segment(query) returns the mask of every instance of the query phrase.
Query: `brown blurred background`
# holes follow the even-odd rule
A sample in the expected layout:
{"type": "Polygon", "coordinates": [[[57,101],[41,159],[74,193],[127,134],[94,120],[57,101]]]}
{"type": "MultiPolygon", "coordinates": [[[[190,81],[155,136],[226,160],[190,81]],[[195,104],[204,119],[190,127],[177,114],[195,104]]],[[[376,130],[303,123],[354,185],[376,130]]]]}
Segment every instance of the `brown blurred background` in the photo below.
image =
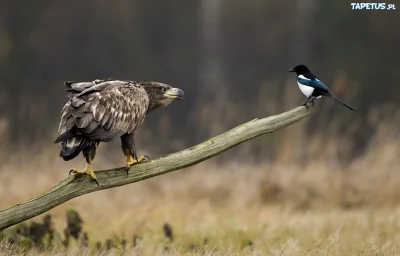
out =
{"type": "Polygon", "coordinates": [[[399,92],[397,82],[400,78],[399,48],[400,32],[397,28],[400,18],[396,11],[352,11],[350,5],[341,2],[308,0],[292,2],[217,0],[176,1],[172,2],[123,0],[111,3],[105,0],[71,1],[41,1],[29,2],[2,1],[0,20],[0,91],[1,117],[7,125],[7,132],[15,143],[26,143],[31,140],[47,140],[51,143],[58,125],[60,109],[65,102],[63,80],[90,80],[101,78],[162,81],[183,89],[187,94],[187,100],[160,111],[146,121],[145,130],[150,132],[153,138],[163,141],[165,152],[177,149],[168,143],[171,139],[179,141],[178,148],[190,145],[251,118],[264,116],[298,106],[304,99],[296,85],[294,75],[286,71],[298,63],[305,63],[344,100],[361,109],[359,114],[350,113],[339,105],[327,110],[328,100],[317,101],[319,108],[310,119],[310,134],[329,131],[330,123],[340,119],[340,130],[346,132],[356,123],[363,122],[362,129],[355,132],[353,154],[362,153],[373,129],[366,117],[371,109],[389,102],[398,102],[399,92]],[[311,125],[321,118],[327,118],[319,127],[311,125]]]}

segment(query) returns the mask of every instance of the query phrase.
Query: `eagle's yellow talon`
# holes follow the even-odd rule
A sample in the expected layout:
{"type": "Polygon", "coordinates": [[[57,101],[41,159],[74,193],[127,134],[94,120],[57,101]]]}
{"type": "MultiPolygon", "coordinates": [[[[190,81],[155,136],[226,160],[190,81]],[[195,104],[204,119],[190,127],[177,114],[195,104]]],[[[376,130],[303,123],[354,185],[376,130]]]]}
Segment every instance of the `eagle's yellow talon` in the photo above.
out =
{"type": "Polygon", "coordinates": [[[128,154],[127,159],[125,163],[125,167],[128,168],[135,163],[135,161],[130,154],[129,156],[128,154]]]}
{"type": "Polygon", "coordinates": [[[143,162],[146,158],[146,156],[143,156],[143,155],[139,157],[137,161],[138,162],[134,161],[137,163],[139,163],[143,162]]]}
{"type": "Polygon", "coordinates": [[[93,169],[91,165],[89,164],[87,164],[83,170],[81,170],[75,169],[75,168],[70,171],[70,175],[71,173],[80,174],[86,174],[88,175],[98,184],[97,178],[94,172],[93,173],[93,169]]]}
{"type": "Polygon", "coordinates": [[[133,157],[129,155],[128,157],[127,155],[127,159],[125,163],[125,167],[128,168],[133,165],[136,164],[143,162],[143,161],[147,158],[145,157],[150,158],[146,156],[141,156],[137,159],[139,160],[134,159],[133,157]]]}

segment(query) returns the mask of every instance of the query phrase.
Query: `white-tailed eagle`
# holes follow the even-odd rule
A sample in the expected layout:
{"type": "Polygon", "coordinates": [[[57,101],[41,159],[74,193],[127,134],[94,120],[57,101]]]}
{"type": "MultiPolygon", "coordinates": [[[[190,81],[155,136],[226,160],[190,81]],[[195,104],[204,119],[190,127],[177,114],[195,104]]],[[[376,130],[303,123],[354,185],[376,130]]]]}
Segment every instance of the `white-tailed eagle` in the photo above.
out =
{"type": "Polygon", "coordinates": [[[128,167],[145,159],[144,155],[138,158],[135,146],[134,132],[143,122],[147,114],[157,108],[168,106],[175,99],[181,100],[185,96],[182,90],[162,83],[150,81],[146,82],[125,81],[117,80],[96,80],[91,82],[65,82],[68,100],[62,110],[62,114],[59,129],[60,134],[54,142],[61,144],[60,156],[66,161],[74,159],[81,151],[86,160],[86,167],[82,170],[72,169],[71,172],[79,174],[88,174],[97,182],[96,176],[92,170],[91,162],[94,158],[96,153],[96,149],[100,142],[107,142],[120,137],[122,150],[126,157],[125,167],[128,167]]]}

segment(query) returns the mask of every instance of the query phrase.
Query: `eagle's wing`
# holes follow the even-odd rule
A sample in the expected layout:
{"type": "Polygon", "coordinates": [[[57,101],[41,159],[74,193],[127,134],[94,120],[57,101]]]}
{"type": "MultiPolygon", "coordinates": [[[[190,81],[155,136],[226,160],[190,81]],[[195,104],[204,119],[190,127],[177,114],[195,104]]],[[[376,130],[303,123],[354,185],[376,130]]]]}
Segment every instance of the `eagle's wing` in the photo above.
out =
{"type": "Polygon", "coordinates": [[[145,90],[136,83],[129,81],[109,80],[107,81],[97,80],[93,82],[71,83],[66,84],[71,95],[69,100],[65,105],[62,111],[62,115],[59,130],[61,134],[56,140],[56,142],[67,140],[73,136],[84,136],[90,139],[104,141],[109,141],[118,136],[132,132],[141,125],[144,120],[149,104],[149,98],[145,90]]]}

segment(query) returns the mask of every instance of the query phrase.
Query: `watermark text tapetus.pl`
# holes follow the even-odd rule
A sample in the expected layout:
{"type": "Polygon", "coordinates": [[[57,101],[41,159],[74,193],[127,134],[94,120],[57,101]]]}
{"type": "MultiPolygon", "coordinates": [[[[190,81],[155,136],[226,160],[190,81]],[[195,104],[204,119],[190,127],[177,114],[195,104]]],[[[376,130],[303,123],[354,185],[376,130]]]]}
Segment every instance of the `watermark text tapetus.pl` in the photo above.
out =
{"type": "Polygon", "coordinates": [[[350,3],[352,10],[396,10],[396,8],[395,4],[379,3],[350,3]]]}

